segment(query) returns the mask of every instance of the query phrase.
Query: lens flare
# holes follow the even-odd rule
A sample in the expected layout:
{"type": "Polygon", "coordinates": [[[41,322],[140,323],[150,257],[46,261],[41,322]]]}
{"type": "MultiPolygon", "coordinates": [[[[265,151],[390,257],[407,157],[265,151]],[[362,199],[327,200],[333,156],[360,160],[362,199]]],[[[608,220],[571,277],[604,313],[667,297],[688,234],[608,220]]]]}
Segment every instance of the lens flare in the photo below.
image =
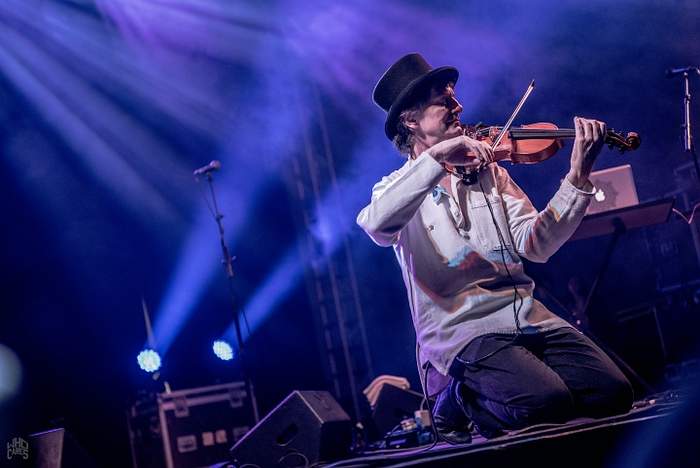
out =
{"type": "Polygon", "coordinates": [[[0,344],[0,403],[16,395],[19,389],[22,377],[22,371],[20,362],[18,357],[11,349],[0,344]]]}

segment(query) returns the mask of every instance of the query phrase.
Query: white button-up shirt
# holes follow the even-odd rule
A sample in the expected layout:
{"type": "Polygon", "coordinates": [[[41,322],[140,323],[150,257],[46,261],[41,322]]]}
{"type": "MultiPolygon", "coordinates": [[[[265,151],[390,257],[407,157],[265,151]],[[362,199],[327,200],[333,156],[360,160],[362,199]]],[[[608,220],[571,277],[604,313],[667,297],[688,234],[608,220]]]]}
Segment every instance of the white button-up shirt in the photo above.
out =
{"type": "Polygon", "coordinates": [[[524,273],[521,257],[537,262],[545,262],[573,233],[583,217],[593,192],[580,191],[565,179],[545,209],[538,213],[526,195],[512,180],[506,170],[493,163],[480,172],[477,183],[469,186],[452,176],[426,152],[415,159],[410,159],[399,169],[384,178],[373,187],[371,202],[358,215],[357,222],[379,246],[393,246],[403,274],[419,347],[419,362],[422,369],[430,362],[440,374],[446,375],[454,358],[473,338],[488,333],[516,333],[515,310],[519,307],[519,323],[524,332],[536,332],[570,325],[533,298],[534,281],[524,273]],[[514,302],[514,283],[522,299],[514,302]]]}

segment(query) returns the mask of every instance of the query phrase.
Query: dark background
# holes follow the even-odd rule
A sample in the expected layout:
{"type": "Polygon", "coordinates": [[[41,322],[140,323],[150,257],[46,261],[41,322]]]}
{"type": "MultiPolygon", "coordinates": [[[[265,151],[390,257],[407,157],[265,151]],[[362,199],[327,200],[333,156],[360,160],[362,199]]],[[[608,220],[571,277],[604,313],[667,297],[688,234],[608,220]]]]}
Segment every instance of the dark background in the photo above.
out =
{"type": "MultiPolygon", "coordinates": [[[[324,365],[303,278],[304,264],[278,269],[300,240],[297,200],[288,182],[291,162],[304,150],[302,126],[325,124],[339,179],[340,206],[319,206],[319,213],[333,212],[330,240],[348,236],[355,261],[375,372],[406,376],[418,388],[414,357],[414,335],[399,271],[390,249],[378,249],[354,224],[354,216],[368,201],[372,183],[403,163],[383,135],[383,113],[370,102],[371,89],[385,68],[404,53],[419,51],[435,66],[452,64],[462,72],[457,87],[465,122],[503,123],[531,78],[538,84],[517,123],[549,121],[571,128],[573,115],[597,118],[622,131],[637,131],[644,141],[640,150],[621,158],[605,150],[596,168],[632,164],[640,201],[677,195],[677,208],[686,213],[700,196],[681,141],[682,81],[665,79],[664,69],[700,63],[700,6],[692,1],[472,2],[266,1],[244,6],[221,1],[5,1],[0,7],[0,197],[3,203],[0,286],[0,432],[3,437],[66,426],[86,449],[109,466],[129,465],[126,411],[139,389],[155,389],[166,379],[174,390],[236,380],[238,365],[216,360],[210,343],[230,326],[232,313],[218,255],[216,229],[190,171],[216,158],[224,164],[215,180],[229,245],[236,258],[236,289],[256,325],[246,344],[262,414],[294,389],[327,389],[324,365]],[[167,349],[159,382],[138,368],[135,356],[147,343],[140,298],[149,303],[159,348],[167,349]]],[[[691,313],[694,280],[700,278],[691,227],[674,214],[666,224],[625,234],[595,300],[591,319],[616,347],[621,343],[617,311],[667,301],[658,311],[668,336],[667,355],[661,358],[647,340],[659,339],[640,321],[637,344],[660,361],[646,375],[659,381],[664,364],[681,362],[694,355],[697,316],[691,313]],[[669,298],[669,291],[680,291],[685,309],[669,298]]],[[[609,238],[570,242],[545,265],[528,265],[530,273],[550,294],[540,296],[556,313],[564,313],[551,299],[570,305],[569,278],[577,276],[588,289],[609,238]]],[[[549,161],[534,167],[512,167],[511,174],[541,210],[568,169],[568,146],[549,161]]],[[[692,78],[694,92],[700,92],[698,76],[692,78]]]]}

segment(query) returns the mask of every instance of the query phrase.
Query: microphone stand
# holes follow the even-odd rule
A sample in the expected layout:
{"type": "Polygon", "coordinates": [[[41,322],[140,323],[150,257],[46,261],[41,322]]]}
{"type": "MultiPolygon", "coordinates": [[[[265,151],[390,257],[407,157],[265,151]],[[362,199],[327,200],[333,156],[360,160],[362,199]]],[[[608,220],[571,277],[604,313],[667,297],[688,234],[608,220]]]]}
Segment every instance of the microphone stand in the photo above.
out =
{"type": "Polygon", "coordinates": [[[227,278],[227,283],[233,311],[234,324],[238,349],[238,358],[240,362],[242,377],[246,391],[250,397],[252,407],[255,421],[257,423],[259,419],[252,381],[248,376],[249,375],[243,350],[243,341],[240,324],[239,301],[235,289],[233,280],[234,276],[233,261],[225,241],[224,229],[222,221],[224,216],[219,210],[213,184],[212,171],[206,171],[206,177],[210,190],[212,201],[214,218],[218,228],[220,245],[222,252],[222,262],[227,278]]]}
{"type": "Polygon", "coordinates": [[[695,149],[694,141],[691,124],[691,114],[690,109],[691,97],[689,81],[689,74],[687,70],[683,72],[684,86],[684,95],[683,99],[684,103],[684,122],[683,126],[684,132],[684,150],[692,156],[698,180],[700,181],[700,167],[695,149]]]}

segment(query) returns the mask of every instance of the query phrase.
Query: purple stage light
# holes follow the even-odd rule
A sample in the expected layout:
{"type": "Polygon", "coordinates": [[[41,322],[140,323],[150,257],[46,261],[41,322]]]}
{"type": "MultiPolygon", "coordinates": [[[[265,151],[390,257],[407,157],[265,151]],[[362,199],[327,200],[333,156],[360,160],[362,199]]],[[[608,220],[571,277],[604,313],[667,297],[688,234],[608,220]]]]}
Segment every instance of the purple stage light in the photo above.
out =
{"type": "MultiPolygon", "coordinates": [[[[303,145],[299,127],[316,124],[328,99],[357,126],[350,128],[363,143],[352,155],[352,163],[340,177],[337,192],[326,194],[318,207],[313,233],[332,254],[342,236],[355,229],[354,216],[368,199],[371,184],[401,162],[381,132],[383,113],[370,102],[371,86],[388,65],[405,52],[421,51],[434,66],[453,64],[462,71],[457,91],[467,116],[481,105],[481,97],[497,85],[505,103],[531,76],[530,71],[521,73],[537,55],[548,57],[537,62],[543,76],[558,78],[545,67],[555,67],[565,54],[548,42],[550,32],[536,26],[543,17],[528,5],[512,4],[504,16],[488,5],[452,4],[447,8],[429,3],[361,0],[336,4],[316,0],[274,2],[274,11],[251,4],[232,7],[214,0],[127,0],[120,2],[97,0],[97,14],[88,14],[64,3],[33,0],[8,0],[0,9],[0,40],[0,70],[76,153],[80,166],[142,220],[181,226],[183,219],[196,219],[184,244],[154,322],[156,339],[165,354],[185,324],[219,266],[215,233],[206,216],[184,210],[194,205],[196,189],[184,190],[192,168],[153,134],[127,109],[132,105],[175,127],[212,139],[222,151],[202,159],[219,158],[232,172],[218,176],[228,240],[235,240],[270,177],[303,145]],[[240,78],[222,74],[223,67],[245,69],[240,78]],[[320,91],[318,96],[303,92],[307,81],[320,91]],[[170,185],[178,204],[160,188],[170,185]]],[[[250,298],[262,318],[289,292],[288,287],[271,287],[278,275],[298,278],[304,266],[291,266],[281,263],[261,288],[275,292],[269,299],[250,298]]],[[[548,23],[556,24],[557,17],[579,11],[575,1],[548,8],[548,23]]]]}
{"type": "MultiPolygon", "coordinates": [[[[56,63],[46,54],[38,50],[24,50],[24,56],[30,59],[22,63],[11,54],[0,50],[0,70],[4,71],[16,85],[18,89],[34,106],[47,121],[51,122],[54,128],[72,149],[74,154],[80,159],[79,163],[97,180],[114,192],[120,194],[119,200],[139,216],[145,211],[151,215],[166,219],[174,219],[171,205],[145,181],[142,174],[135,171],[94,127],[96,121],[88,122],[89,117],[81,116],[81,110],[76,108],[74,103],[65,101],[60,96],[66,89],[70,89],[69,93],[81,103],[91,103],[93,110],[104,115],[109,115],[91,93],[85,93],[88,83],[82,83],[56,63]],[[52,75],[61,82],[62,91],[43,82],[41,77],[52,75]]],[[[5,44],[13,44],[18,47],[34,47],[22,43],[18,37],[9,37],[0,31],[0,39],[5,44]]]]}
{"type": "Polygon", "coordinates": [[[253,60],[256,55],[258,42],[277,32],[268,9],[254,4],[236,3],[234,7],[215,0],[175,0],[156,2],[149,0],[121,0],[117,2],[110,0],[97,0],[98,7],[106,17],[110,18],[123,36],[136,45],[148,47],[152,53],[165,57],[172,54],[173,50],[181,54],[201,54],[230,62],[247,62],[253,60]]]}
{"type": "Polygon", "coordinates": [[[194,74],[185,69],[174,70],[170,62],[153,60],[144,50],[129,45],[115,35],[100,17],[59,2],[9,0],[0,7],[0,18],[6,18],[7,22],[0,21],[0,37],[4,45],[0,55],[0,72],[10,81],[10,86],[23,95],[37,113],[72,150],[78,164],[96,180],[117,195],[116,199],[148,223],[154,218],[178,222],[174,202],[187,202],[187,192],[178,191],[176,197],[166,196],[155,188],[181,183],[176,179],[188,177],[190,169],[179,161],[172,147],[142,121],[141,114],[156,116],[159,120],[179,125],[187,131],[217,137],[228,110],[220,90],[194,81],[194,74]],[[129,106],[120,105],[122,100],[128,100],[129,106]]]}
{"type": "Polygon", "coordinates": [[[189,317],[203,293],[206,286],[216,272],[220,253],[216,238],[216,234],[206,219],[207,213],[200,214],[199,227],[193,231],[183,247],[178,265],[170,281],[169,286],[155,316],[153,329],[155,341],[166,355],[170,347],[189,317]]]}
{"type": "MultiPolygon", "coordinates": [[[[352,155],[352,164],[344,172],[333,189],[325,194],[323,198],[315,208],[316,214],[316,222],[312,228],[312,233],[324,246],[324,251],[328,254],[332,254],[338,247],[340,240],[354,229],[358,229],[355,219],[361,208],[369,202],[371,194],[371,186],[384,175],[403,163],[402,158],[398,156],[388,140],[383,136],[383,132],[370,131],[361,136],[362,144],[358,145],[352,155]]],[[[377,128],[381,128],[382,122],[376,121],[377,128]]]]}
{"type": "MultiPolygon", "coordinates": [[[[299,248],[295,245],[290,248],[281,261],[253,295],[244,308],[249,328],[249,336],[253,334],[275,309],[279,304],[297,285],[302,276],[305,266],[301,260],[298,252],[299,248]]],[[[232,323],[223,335],[235,341],[235,327],[232,323]]]]}
{"type": "MultiPolygon", "coordinates": [[[[368,132],[362,139],[363,143],[357,147],[353,160],[355,163],[338,182],[336,188],[326,194],[316,208],[316,222],[312,227],[312,234],[322,243],[325,255],[331,256],[341,244],[341,240],[350,233],[352,229],[356,229],[355,218],[359,211],[370,199],[369,187],[392,167],[401,162],[400,156],[390,154],[393,150],[389,142],[383,136],[383,132],[368,132]]],[[[245,312],[248,319],[251,335],[274,312],[276,308],[296,287],[307,265],[299,254],[299,245],[292,247],[253,295],[245,306],[245,312]]],[[[231,323],[224,336],[235,339],[235,327],[231,323]]]]}
{"type": "MultiPolygon", "coordinates": [[[[232,127],[230,140],[226,141],[221,152],[212,158],[222,160],[222,168],[215,178],[215,189],[221,210],[225,216],[223,222],[228,244],[232,246],[231,253],[236,256],[236,242],[249,217],[259,215],[252,211],[258,198],[279,175],[279,170],[298,147],[294,144],[301,130],[299,122],[297,105],[300,98],[299,82],[295,74],[296,65],[291,62],[284,73],[280,68],[275,76],[263,71],[258,70],[262,75],[261,82],[250,86],[237,102],[232,102],[230,107],[235,108],[236,114],[229,122],[232,127]]],[[[154,327],[156,341],[164,352],[168,350],[194,310],[205,288],[216,274],[222,274],[219,260],[221,253],[213,221],[203,202],[200,211],[186,242],[181,251],[180,258],[156,317],[154,327]]],[[[259,67],[270,67],[264,62],[268,55],[262,54],[259,67]]]]}

